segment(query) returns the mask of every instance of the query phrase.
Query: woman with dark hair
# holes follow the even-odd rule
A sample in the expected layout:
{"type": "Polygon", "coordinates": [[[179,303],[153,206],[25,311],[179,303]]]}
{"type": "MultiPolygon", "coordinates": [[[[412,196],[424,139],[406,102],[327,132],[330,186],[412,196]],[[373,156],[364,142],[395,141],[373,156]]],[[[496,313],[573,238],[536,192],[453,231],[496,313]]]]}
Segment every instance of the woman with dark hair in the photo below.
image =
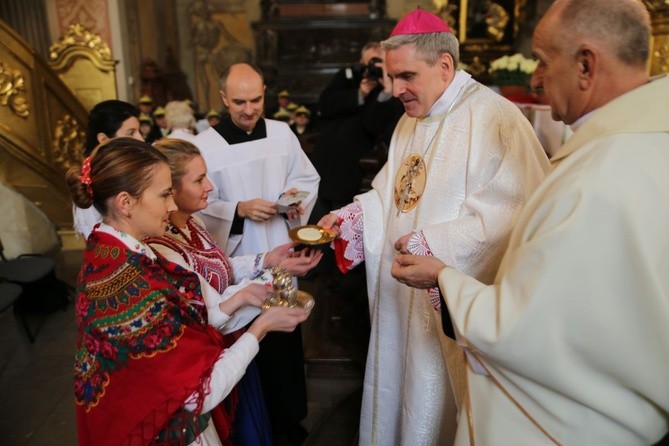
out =
{"type": "MultiPolygon", "coordinates": [[[[192,215],[207,207],[207,196],[214,188],[207,178],[206,166],[198,148],[186,140],[165,138],[152,145],[166,156],[172,174],[172,192],[178,210],[170,214],[168,225],[162,237],[146,239],[150,247],[167,259],[197,273],[204,291],[220,294],[224,297],[258,281],[271,281],[271,275],[264,270],[277,265],[293,275],[303,275],[318,264],[322,255],[320,251],[293,251],[294,243],[284,244],[267,253],[229,258],[215,242],[200,219],[192,215]]],[[[271,427],[266,408],[256,364],[252,360],[245,375],[237,386],[238,404],[234,408],[234,423],[230,438],[235,446],[268,446],[272,444],[271,427]]],[[[230,334],[228,340],[232,340],[244,333],[244,327],[230,334]]]]}
{"type": "MultiPolygon", "coordinates": [[[[260,313],[260,306],[271,290],[261,285],[250,286],[236,293],[236,304],[230,305],[231,298],[214,304],[206,301],[196,275],[154,253],[142,240],[162,235],[169,221],[168,217],[176,208],[172,194],[170,170],[163,154],[146,143],[129,138],[116,138],[96,148],[83,164],[68,171],[67,180],[75,204],[83,209],[94,205],[104,217],[89,236],[78,281],[76,305],[77,347],[75,358],[75,392],[79,445],[108,445],[189,444],[212,445],[231,444],[218,436],[209,412],[220,404],[239,380],[258,349],[258,342],[270,331],[292,331],[310,312],[299,308],[273,307],[261,313],[235,343],[226,348],[220,331],[230,319],[230,308],[243,304],[257,307],[248,316],[249,321],[260,313]]],[[[228,413],[218,420],[231,426],[232,420],[228,413]]]]}
{"type": "MultiPolygon", "coordinates": [[[[144,142],[140,129],[139,117],[140,113],[138,108],[131,104],[120,100],[106,100],[95,105],[88,116],[88,127],[83,157],[88,157],[95,147],[111,138],[120,137],[130,137],[144,142]]],[[[101,215],[94,207],[84,210],[75,206],[73,211],[75,231],[87,238],[95,224],[101,221],[101,215]]]]}
{"type": "Polygon", "coordinates": [[[111,138],[123,136],[130,137],[140,140],[143,140],[139,131],[139,120],[140,112],[138,108],[131,104],[120,100],[106,100],[95,105],[91,111],[88,118],[88,128],[84,156],[88,156],[97,145],[111,138]]]}

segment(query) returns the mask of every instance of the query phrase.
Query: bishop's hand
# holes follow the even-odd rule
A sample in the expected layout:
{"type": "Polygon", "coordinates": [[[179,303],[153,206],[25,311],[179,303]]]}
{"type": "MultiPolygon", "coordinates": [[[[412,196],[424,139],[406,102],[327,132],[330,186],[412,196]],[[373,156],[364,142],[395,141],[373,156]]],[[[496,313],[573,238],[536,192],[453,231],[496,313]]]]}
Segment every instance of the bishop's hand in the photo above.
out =
{"type": "Polygon", "coordinates": [[[412,232],[401,237],[395,242],[394,247],[396,250],[400,252],[400,254],[410,254],[410,252],[408,248],[408,244],[409,240],[414,233],[412,232]]]}
{"type": "Polygon", "coordinates": [[[320,219],[316,226],[318,226],[335,233],[338,236],[340,232],[339,223],[339,216],[334,213],[329,213],[320,219]]]}

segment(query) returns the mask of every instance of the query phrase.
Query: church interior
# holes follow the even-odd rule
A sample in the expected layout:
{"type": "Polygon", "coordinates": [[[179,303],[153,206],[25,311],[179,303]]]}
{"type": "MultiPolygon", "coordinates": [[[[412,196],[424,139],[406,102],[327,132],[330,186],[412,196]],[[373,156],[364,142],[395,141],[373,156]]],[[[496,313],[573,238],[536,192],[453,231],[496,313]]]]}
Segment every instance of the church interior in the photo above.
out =
{"type": "MultiPolygon", "coordinates": [[[[219,92],[218,76],[231,62],[251,62],[262,70],[265,82],[265,110],[277,109],[282,92],[317,121],[318,96],[338,69],[356,63],[365,42],[383,40],[401,17],[419,6],[442,17],[460,40],[462,67],[479,81],[496,89],[490,69],[491,61],[518,52],[530,57],[532,30],[552,1],[548,0],[377,0],[1,0],[0,7],[0,235],[4,257],[12,259],[22,254],[40,254],[56,260],[56,277],[74,286],[85,241],[73,231],[72,206],[63,176],[69,167],[82,161],[88,113],[95,104],[108,99],[120,99],[139,106],[141,98],[150,97],[154,108],[175,100],[189,100],[197,116],[204,117],[211,112],[225,113],[219,92]],[[490,20],[490,4],[498,8],[497,22],[490,20]]],[[[24,315],[35,342],[30,342],[21,319],[9,308],[0,314],[0,435],[4,445],[76,445],[76,424],[72,394],[72,362],[75,339],[73,304],[52,312],[29,312],[24,315]]],[[[316,297],[316,308],[303,327],[309,412],[302,424],[309,433],[304,445],[354,445],[356,440],[368,331],[364,282],[347,291],[348,297],[333,296],[328,271],[300,280],[300,287],[316,297]]],[[[669,73],[669,4],[664,0],[643,0],[651,13],[653,28],[649,74],[669,73]]],[[[527,90],[522,107],[548,153],[561,144],[567,130],[550,119],[550,111],[527,90]]],[[[362,160],[367,175],[362,191],[384,162],[383,148],[378,148],[370,159],[362,160]]]]}

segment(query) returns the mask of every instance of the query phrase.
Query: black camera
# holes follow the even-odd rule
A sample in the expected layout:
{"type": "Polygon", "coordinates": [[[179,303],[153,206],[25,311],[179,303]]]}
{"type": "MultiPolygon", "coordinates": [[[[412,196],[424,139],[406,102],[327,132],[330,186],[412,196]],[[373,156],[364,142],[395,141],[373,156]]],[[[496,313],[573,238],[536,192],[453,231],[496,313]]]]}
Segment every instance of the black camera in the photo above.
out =
{"type": "Polygon", "coordinates": [[[382,58],[376,57],[372,57],[369,61],[364,71],[364,75],[367,79],[372,80],[378,80],[383,78],[383,69],[375,64],[383,62],[382,58]]]}

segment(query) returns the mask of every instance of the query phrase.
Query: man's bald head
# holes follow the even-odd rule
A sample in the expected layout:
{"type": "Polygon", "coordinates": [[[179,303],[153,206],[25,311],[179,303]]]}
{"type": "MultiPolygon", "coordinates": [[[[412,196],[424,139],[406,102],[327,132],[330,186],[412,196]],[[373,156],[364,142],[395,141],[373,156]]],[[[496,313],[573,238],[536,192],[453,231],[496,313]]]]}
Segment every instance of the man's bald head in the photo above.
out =
{"type": "Polygon", "coordinates": [[[649,54],[650,26],[649,14],[639,0],[557,0],[546,13],[535,29],[532,46],[534,56],[540,61],[532,77],[531,87],[535,89],[543,89],[552,109],[553,118],[571,124],[583,116],[625,93],[647,82],[646,64],[649,54]]]}
{"type": "Polygon", "coordinates": [[[221,76],[220,81],[221,88],[220,93],[224,103],[234,124],[243,130],[250,133],[256,125],[258,121],[262,116],[264,107],[264,97],[265,87],[262,74],[257,68],[245,63],[238,63],[232,65],[225,70],[221,76]]]}
{"type": "Polygon", "coordinates": [[[563,52],[574,53],[578,50],[578,45],[584,41],[596,42],[601,45],[606,45],[619,61],[627,65],[645,66],[649,56],[649,45],[651,29],[649,13],[643,3],[638,0],[557,0],[546,13],[545,19],[554,21],[555,28],[554,35],[556,44],[563,52]]]}

